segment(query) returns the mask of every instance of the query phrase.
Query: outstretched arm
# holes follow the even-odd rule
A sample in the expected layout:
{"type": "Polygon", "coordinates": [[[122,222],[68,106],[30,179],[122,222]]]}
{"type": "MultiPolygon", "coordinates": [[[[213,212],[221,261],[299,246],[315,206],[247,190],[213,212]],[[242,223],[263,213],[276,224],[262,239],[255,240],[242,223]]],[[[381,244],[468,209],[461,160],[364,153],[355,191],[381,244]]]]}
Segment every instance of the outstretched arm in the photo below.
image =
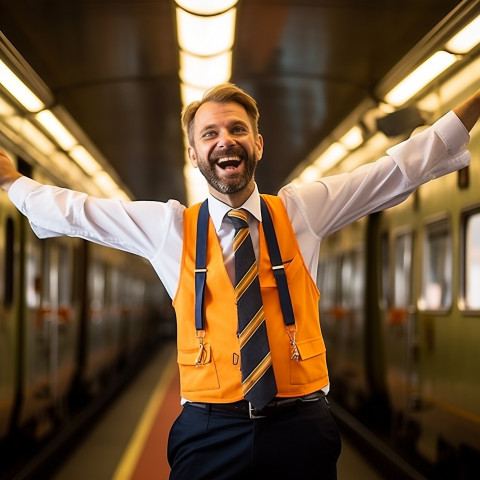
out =
{"type": "Polygon", "coordinates": [[[3,190],[8,191],[13,182],[22,176],[15,168],[13,164],[7,156],[5,152],[0,148],[0,186],[3,190]]]}
{"type": "Polygon", "coordinates": [[[480,89],[475,94],[470,97],[464,102],[453,109],[454,113],[458,116],[469,132],[474,127],[480,116],[480,89]]]}

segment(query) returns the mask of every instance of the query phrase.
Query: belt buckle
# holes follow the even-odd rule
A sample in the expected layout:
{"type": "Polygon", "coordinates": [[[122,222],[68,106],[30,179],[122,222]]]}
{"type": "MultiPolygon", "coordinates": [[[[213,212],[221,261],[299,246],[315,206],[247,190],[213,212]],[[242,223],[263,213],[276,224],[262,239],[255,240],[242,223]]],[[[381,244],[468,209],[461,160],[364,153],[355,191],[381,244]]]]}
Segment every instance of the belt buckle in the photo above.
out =
{"type": "Polygon", "coordinates": [[[254,412],[257,410],[253,407],[252,406],[250,402],[248,402],[249,412],[249,418],[251,419],[255,419],[266,418],[266,415],[258,415],[254,412]]]}

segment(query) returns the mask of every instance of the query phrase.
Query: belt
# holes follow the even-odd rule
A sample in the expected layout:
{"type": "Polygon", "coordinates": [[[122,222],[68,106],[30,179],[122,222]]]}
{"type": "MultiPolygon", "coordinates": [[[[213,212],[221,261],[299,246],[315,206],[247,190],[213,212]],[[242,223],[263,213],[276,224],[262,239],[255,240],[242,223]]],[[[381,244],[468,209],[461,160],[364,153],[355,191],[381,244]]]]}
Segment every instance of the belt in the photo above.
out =
{"type": "Polygon", "coordinates": [[[301,397],[283,398],[276,398],[261,410],[255,409],[248,401],[244,400],[231,403],[222,404],[218,403],[188,402],[185,404],[187,405],[206,410],[210,413],[211,412],[227,413],[247,417],[253,419],[263,418],[281,413],[290,410],[303,403],[315,402],[325,397],[325,393],[321,390],[301,397]]]}

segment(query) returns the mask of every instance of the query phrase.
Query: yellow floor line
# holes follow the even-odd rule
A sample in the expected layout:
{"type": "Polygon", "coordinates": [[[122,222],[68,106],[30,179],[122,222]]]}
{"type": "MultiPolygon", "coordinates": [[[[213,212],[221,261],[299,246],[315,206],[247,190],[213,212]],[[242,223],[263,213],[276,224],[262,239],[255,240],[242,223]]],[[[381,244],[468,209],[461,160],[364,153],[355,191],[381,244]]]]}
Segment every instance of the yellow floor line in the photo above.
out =
{"type": "Polygon", "coordinates": [[[129,480],[132,476],[141,454],[158,410],[159,406],[163,401],[177,368],[175,352],[175,347],[171,346],[172,351],[168,355],[168,360],[165,368],[155,388],[133,435],[127,446],[124,454],[112,477],[112,480],[129,480]]]}

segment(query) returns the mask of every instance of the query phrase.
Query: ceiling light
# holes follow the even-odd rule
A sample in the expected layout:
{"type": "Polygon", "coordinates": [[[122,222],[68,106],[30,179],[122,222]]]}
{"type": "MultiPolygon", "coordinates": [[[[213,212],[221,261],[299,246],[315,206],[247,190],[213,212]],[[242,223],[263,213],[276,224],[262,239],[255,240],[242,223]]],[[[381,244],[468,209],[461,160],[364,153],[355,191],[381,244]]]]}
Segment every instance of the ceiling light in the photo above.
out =
{"type": "Polygon", "coordinates": [[[438,51],[416,69],[403,80],[385,96],[385,101],[397,107],[402,105],[422,89],[429,83],[454,63],[458,59],[455,55],[442,51],[438,51]]]}
{"type": "Polygon", "coordinates": [[[226,82],[230,79],[231,74],[232,52],[228,51],[215,56],[205,57],[200,57],[181,51],[180,54],[180,77],[183,82],[197,87],[206,88],[226,82]]]}
{"type": "Polygon", "coordinates": [[[480,16],[478,16],[458,33],[445,45],[446,49],[454,53],[460,54],[464,54],[468,52],[480,42],[480,16]]]}
{"type": "Polygon", "coordinates": [[[205,88],[201,88],[189,86],[190,85],[181,84],[181,91],[182,105],[186,106],[195,101],[201,100],[203,95],[206,90],[205,88]]]}
{"type": "Polygon", "coordinates": [[[334,142],[326,151],[315,160],[314,164],[317,165],[321,172],[324,172],[336,165],[347,153],[346,149],[343,145],[338,142],[334,142]]]}
{"type": "Polygon", "coordinates": [[[44,110],[35,115],[36,118],[42,125],[53,137],[64,150],[69,151],[76,145],[77,141],[63,125],[55,116],[50,110],[44,110]]]}
{"type": "Polygon", "coordinates": [[[193,13],[203,15],[211,15],[220,13],[230,8],[236,4],[239,0],[203,0],[200,2],[197,0],[176,0],[176,3],[181,7],[193,13]]]}
{"type": "Polygon", "coordinates": [[[198,168],[194,168],[188,159],[188,163],[185,163],[183,172],[186,184],[187,196],[187,204],[190,205],[201,202],[207,197],[208,193],[208,189],[207,184],[204,178],[198,168]]]}
{"type": "Polygon", "coordinates": [[[219,15],[207,17],[198,16],[188,13],[180,8],[177,8],[177,20],[178,42],[181,49],[200,56],[210,56],[223,52],[232,48],[234,40],[234,35],[236,8],[233,8],[219,15]]]}
{"type": "Polygon", "coordinates": [[[94,181],[100,188],[104,193],[108,195],[112,192],[118,190],[118,186],[108,173],[104,171],[101,171],[94,176],[94,181]]]}
{"type": "Polygon", "coordinates": [[[25,108],[31,112],[37,112],[45,108],[44,104],[0,59],[0,82],[13,97],[25,108]]]}
{"type": "Polygon", "coordinates": [[[92,175],[100,171],[102,166],[98,163],[95,159],[83,146],[77,145],[69,152],[71,156],[75,161],[87,174],[92,175]]]}
{"type": "Polygon", "coordinates": [[[346,148],[350,150],[354,150],[362,144],[363,140],[362,129],[358,126],[354,126],[339,140],[346,148]]]}

